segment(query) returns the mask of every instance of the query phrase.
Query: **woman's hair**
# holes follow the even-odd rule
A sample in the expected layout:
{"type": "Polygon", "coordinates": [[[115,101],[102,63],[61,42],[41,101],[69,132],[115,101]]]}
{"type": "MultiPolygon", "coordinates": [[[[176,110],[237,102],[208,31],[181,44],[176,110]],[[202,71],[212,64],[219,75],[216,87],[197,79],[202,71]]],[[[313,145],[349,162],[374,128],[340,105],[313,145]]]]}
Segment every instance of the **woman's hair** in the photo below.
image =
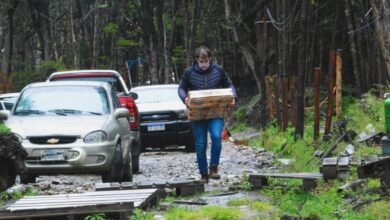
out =
{"type": "Polygon", "coordinates": [[[208,47],[204,46],[199,46],[201,47],[196,48],[195,53],[195,57],[196,59],[201,58],[211,57],[212,54],[211,53],[210,49],[208,47]]]}

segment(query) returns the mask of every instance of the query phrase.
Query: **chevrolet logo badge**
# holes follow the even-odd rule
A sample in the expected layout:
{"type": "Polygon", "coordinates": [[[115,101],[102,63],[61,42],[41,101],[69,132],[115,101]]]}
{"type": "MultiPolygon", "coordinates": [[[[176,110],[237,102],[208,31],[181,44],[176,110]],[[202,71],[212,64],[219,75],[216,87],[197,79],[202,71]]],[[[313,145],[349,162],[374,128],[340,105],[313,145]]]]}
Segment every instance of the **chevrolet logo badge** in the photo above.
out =
{"type": "Polygon", "coordinates": [[[58,138],[50,138],[52,139],[48,139],[47,142],[49,144],[56,144],[60,141],[59,140],[58,138]]]}

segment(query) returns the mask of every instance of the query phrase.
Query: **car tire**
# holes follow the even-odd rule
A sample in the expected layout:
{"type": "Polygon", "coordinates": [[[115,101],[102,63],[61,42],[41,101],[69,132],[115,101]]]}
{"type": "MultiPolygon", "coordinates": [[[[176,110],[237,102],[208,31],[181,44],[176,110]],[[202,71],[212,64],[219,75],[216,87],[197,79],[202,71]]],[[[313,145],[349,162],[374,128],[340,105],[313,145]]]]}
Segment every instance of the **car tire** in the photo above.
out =
{"type": "Polygon", "coordinates": [[[119,140],[115,148],[114,157],[110,168],[107,172],[102,175],[102,181],[105,182],[119,182],[122,180],[123,168],[123,163],[122,150],[121,145],[119,140]]]}
{"type": "Polygon", "coordinates": [[[8,160],[0,160],[0,192],[7,189],[15,184],[15,181],[16,175],[14,170],[13,167],[9,167],[10,161],[8,160]]]}
{"type": "Polygon", "coordinates": [[[135,174],[133,173],[138,173],[139,171],[139,155],[137,156],[132,158],[132,173],[135,174]]]}
{"type": "Polygon", "coordinates": [[[192,137],[190,141],[186,143],[185,147],[185,151],[188,152],[196,152],[196,149],[194,139],[193,141],[192,137]]]}
{"type": "Polygon", "coordinates": [[[24,184],[35,183],[36,181],[36,177],[37,177],[36,175],[26,174],[21,174],[20,177],[20,183],[24,184]]]}
{"type": "Polygon", "coordinates": [[[132,182],[133,178],[133,169],[134,171],[133,164],[133,159],[135,159],[131,157],[131,153],[129,153],[126,158],[125,161],[126,161],[124,165],[123,171],[122,182],[132,182]]]}

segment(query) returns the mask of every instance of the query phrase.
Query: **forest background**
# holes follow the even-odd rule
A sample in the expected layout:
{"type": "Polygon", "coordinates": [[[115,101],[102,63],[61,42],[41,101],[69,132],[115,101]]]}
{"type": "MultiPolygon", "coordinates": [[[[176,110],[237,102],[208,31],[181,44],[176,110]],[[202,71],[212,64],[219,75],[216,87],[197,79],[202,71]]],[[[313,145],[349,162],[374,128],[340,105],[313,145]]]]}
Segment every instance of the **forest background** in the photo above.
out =
{"type": "Polygon", "coordinates": [[[276,118],[280,121],[290,118],[292,124],[296,126],[296,133],[302,135],[304,126],[305,93],[310,92],[313,86],[315,68],[319,68],[321,72],[319,87],[325,92],[329,85],[329,80],[334,78],[334,55],[342,56],[342,77],[343,85],[350,85],[350,94],[357,97],[373,88],[381,90],[390,80],[390,2],[385,0],[234,0],[212,1],[198,0],[6,0],[0,2],[0,61],[1,81],[0,92],[20,91],[25,85],[31,82],[45,80],[50,73],[59,70],[84,69],[114,69],[120,71],[131,86],[154,84],[177,83],[180,79],[185,68],[193,63],[193,51],[197,46],[206,45],[212,49],[214,62],[223,66],[234,83],[237,87],[251,90],[253,95],[260,94],[257,109],[260,113],[255,122],[262,127],[266,126],[273,114],[266,106],[267,100],[267,82],[270,77],[274,79],[276,100],[282,100],[282,105],[276,105],[276,118]],[[281,106],[294,103],[293,108],[288,114],[281,110],[281,106]]]}

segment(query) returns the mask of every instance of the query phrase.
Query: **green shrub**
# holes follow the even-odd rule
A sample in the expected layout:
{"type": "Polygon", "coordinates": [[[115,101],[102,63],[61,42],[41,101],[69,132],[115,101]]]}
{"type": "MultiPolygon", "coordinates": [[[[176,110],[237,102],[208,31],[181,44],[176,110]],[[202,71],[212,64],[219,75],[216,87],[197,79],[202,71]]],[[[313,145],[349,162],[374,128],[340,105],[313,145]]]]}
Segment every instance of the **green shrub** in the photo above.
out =
{"type": "Polygon", "coordinates": [[[176,208],[169,210],[168,211],[164,216],[166,220],[200,220],[204,219],[221,220],[228,220],[241,219],[244,217],[244,213],[238,209],[232,208],[227,208],[215,206],[207,206],[200,209],[201,210],[196,210],[192,211],[184,208],[176,208]]]}
{"type": "Polygon", "coordinates": [[[5,133],[6,134],[11,132],[10,129],[3,124],[0,123],[0,134],[4,134],[5,133]]]}

